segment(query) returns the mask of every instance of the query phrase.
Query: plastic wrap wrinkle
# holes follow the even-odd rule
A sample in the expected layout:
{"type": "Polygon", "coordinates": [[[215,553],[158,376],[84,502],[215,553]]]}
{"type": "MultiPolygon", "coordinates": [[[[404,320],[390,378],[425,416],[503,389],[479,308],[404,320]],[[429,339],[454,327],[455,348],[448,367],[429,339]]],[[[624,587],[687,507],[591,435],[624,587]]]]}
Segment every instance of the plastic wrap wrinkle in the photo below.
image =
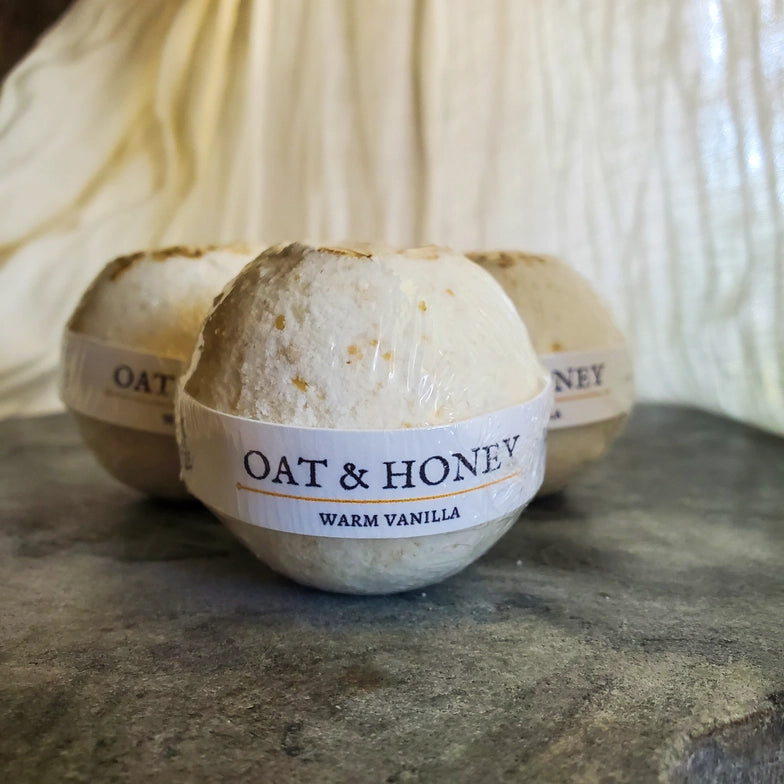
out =
{"type": "Polygon", "coordinates": [[[536,392],[535,375],[525,363],[538,364],[523,324],[501,287],[476,265],[451,250],[437,262],[386,253],[359,259],[297,244],[270,249],[251,263],[206,320],[200,357],[188,379],[189,389],[198,400],[215,408],[260,420],[305,426],[392,428],[443,424],[502,407],[536,392]],[[468,362],[478,378],[493,378],[493,384],[473,382],[468,368],[457,377],[454,370],[468,362]],[[366,290],[373,307],[357,301],[366,290]]]}

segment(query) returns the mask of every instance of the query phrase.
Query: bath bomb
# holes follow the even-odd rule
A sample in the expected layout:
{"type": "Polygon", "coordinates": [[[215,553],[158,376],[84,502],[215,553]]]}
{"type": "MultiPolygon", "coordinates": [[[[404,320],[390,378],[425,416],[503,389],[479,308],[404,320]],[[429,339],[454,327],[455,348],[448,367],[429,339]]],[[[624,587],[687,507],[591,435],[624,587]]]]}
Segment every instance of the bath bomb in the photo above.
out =
{"type": "Polygon", "coordinates": [[[67,324],[61,373],[61,397],[74,414],[82,437],[102,466],[118,480],[148,495],[176,498],[188,495],[179,477],[180,468],[173,423],[173,398],[177,380],[194,348],[202,320],[224,285],[264,248],[236,245],[196,248],[180,246],[141,252],[115,259],[106,265],[85,292],[67,324]],[[157,417],[161,427],[146,425],[148,412],[157,417]]]}
{"type": "MultiPolygon", "coordinates": [[[[432,247],[401,251],[375,245],[344,245],[317,248],[297,243],[271,248],[247,266],[226,290],[204,323],[200,345],[182,382],[180,399],[189,397],[212,410],[257,422],[351,432],[361,440],[361,431],[414,431],[427,437],[429,429],[461,422],[542,397],[548,382],[514,306],[491,276],[455,251],[432,247]]],[[[363,594],[392,593],[431,584],[458,572],[485,552],[508,529],[529,498],[516,509],[468,528],[432,534],[397,538],[337,538],[274,529],[213,509],[224,522],[265,564],[296,581],[325,590],[363,594]]],[[[539,420],[528,423],[531,438],[544,437],[551,399],[545,399],[539,420]]],[[[184,472],[189,491],[209,505],[210,501],[184,472]]],[[[189,454],[193,452],[188,433],[177,431],[189,454]]],[[[188,429],[188,418],[181,415],[178,401],[178,427],[188,429]]]]}
{"type": "Polygon", "coordinates": [[[515,305],[526,325],[533,345],[545,365],[553,371],[555,394],[555,415],[563,419],[552,419],[548,437],[545,479],[539,493],[545,495],[563,489],[574,476],[606,452],[626,421],[633,404],[632,365],[625,338],[615,323],[607,305],[586,279],[558,258],[515,251],[477,251],[466,254],[491,274],[500,283],[515,305]]]}

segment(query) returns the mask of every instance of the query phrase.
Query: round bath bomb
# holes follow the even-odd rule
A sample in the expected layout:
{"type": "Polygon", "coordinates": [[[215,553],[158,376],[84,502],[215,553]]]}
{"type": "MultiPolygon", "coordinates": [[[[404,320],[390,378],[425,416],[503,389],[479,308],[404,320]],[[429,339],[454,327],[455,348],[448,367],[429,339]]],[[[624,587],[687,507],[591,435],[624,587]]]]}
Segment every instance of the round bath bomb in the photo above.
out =
{"type": "Polygon", "coordinates": [[[511,298],[528,329],[531,341],[543,364],[553,373],[555,406],[548,436],[545,479],[538,494],[545,495],[563,489],[574,476],[606,452],[614,438],[618,435],[633,405],[633,389],[631,361],[624,336],[616,325],[606,304],[585,278],[555,257],[534,255],[516,251],[477,251],[466,254],[492,274],[511,298]]]}
{"type": "Polygon", "coordinates": [[[161,497],[181,498],[188,495],[179,477],[180,469],[174,429],[173,399],[177,380],[193,351],[202,321],[222,287],[263,249],[242,245],[195,248],[180,246],[138,253],[113,260],[105,266],[82,297],[66,328],[61,373],[61,397],[75,416],[82,437],[102,466],[118,480],[144,493],[161,497]]]}
{"type": "Polygon", "coordinates": [[[541,367],[515,308],[493,278],[459,253],[435,247],[398,251],[379,246],[313,247],[293,244],[271,248],[247,266],[226,290],[204,323],[201,340],[178,396],[178,430],[189,491],[208,505],[240,540],[273,569],[301,583],[326,590],[363,594],[392,593],[431,584],[458,572],[485,552],[509,527],[541,483],[545,434],[551,399],[546,370],[541,367]],[[459,503],[450,496],[465,478],[498,486],[485,497],[500,510],[459,529],[455,518],[469,501],[466,490],[459,503]],[[518,474],[532,485],[525,497],[517,497],[519,476],[505,485],[503,462],[516,446],[527,458],[518,474]],[[469,441],[461,462],[436,436],[478,428],[477,444],[469,441]],[[488,416],[514,408],[516,433],[498,439],[488,416]],[[389,487],[411,487],[407,501],[387,516],[381,498],[389,487]],[[427,466],[395,447],[404,438],[416,440],[427,466]],[[280,497],[306,493],[317,496],[279,511],[280,497]],[[228,451],[205,435],[211,430],[232,432],[219,443],[243,444],[228,451]],[[263,496],[262,517],[248,521],[247,507],[263,496]],[[312,439],[334,436],[322,459],[312,439]],[[243,440],[242,429],[250,420],[261,434],[243,440]],[[298,530],[286,517],[288,508],[306,522],[298,530]],[[226,470],[225,492],[212,479],[226,470]],[[412,508],[412,501],[422,502],[412,515],[396,513],[412,508]],[[188,471],[202,462],[202,479],[188,471]],[[390,440],[384,448],[370,447],[386,437],[390,440]],[[360,526],[342,535],[339,526],[360,526]],[[345,501],[329,505],[338,492],[345,501]],[[209,418],[223,418],[213,428],[209,418]],[[351,500],[360,492],[367,501],[351,500]]]}

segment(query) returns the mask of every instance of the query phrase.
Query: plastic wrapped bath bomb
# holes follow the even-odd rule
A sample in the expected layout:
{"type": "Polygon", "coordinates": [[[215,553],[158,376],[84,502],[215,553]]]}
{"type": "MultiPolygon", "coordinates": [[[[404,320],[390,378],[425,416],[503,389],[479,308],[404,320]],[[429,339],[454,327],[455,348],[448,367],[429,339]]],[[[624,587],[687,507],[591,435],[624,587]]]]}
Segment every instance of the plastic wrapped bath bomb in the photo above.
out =
{"type": "Polygon", "coordinates": [[[631,360],[624,336],[615,324],[607,306],[585,278],[557,258],[514,251],[478,251],[467,254],[497,279],[515,304],[528,329],[533,345],[545,367],[552,373],[555,401],[549,429],[545,478],[539,495],[543,495],[562,490],[573,477],[607,451],[612,441],[619,433],[633,405],[634,395],[631,360]]]}
{"type": "Polygon", "coordinates": [[[181,384],[177,418],[184,479],[190,491],[210,508],[269,567],[299,582],[325,590],[363,594],[391,593],[433,584],[465,568],[502,536],[540,486],[544,467],[544,440],[551,403],[551,383],[529,342],[526,329],[507,296],[493,278],[463,256],[439,247],[400,251],[377,246],[315,247],[296,244],[271,248],[246,267],[225,292],[204,323],[200,345],[181,384]]]}
{"type": "Polygon", "coordinates": [[[106,266],[83,295],[65,330],[61,367],[60,390],[63,401],[74,414],[82,437],[101,465],[118,480],[148,495],[175,498],[188,495],[179,477],[180,469],[174,429],[174,396],[177,380],[194,349],[202,320],[224,285],[263,249],[239,245],[201,248],[177,247],[139,253],[114,260],[106,266]]]}

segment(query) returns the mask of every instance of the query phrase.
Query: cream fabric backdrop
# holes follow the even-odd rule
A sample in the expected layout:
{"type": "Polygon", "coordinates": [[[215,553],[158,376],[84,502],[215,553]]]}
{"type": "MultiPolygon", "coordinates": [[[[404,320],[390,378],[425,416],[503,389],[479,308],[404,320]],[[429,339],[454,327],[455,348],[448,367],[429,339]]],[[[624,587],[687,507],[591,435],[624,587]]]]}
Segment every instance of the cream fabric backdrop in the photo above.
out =
{"type": "Polygon", "coordinates": [[[231,240],[374,238],[402,244],[434,242],[463,247],[518,247],[561,254],[602,289],[633,344],[640,398],[689,402],[784,433],[784,9],[781,0],[594,0],[423,0],[81,0],[7,79],[0,100],[0,299],[4,339],[0,345],[0,416],[57,408],[54,383],[61,327],[83,288],[110,256],[150,245],[231,240]]]}

